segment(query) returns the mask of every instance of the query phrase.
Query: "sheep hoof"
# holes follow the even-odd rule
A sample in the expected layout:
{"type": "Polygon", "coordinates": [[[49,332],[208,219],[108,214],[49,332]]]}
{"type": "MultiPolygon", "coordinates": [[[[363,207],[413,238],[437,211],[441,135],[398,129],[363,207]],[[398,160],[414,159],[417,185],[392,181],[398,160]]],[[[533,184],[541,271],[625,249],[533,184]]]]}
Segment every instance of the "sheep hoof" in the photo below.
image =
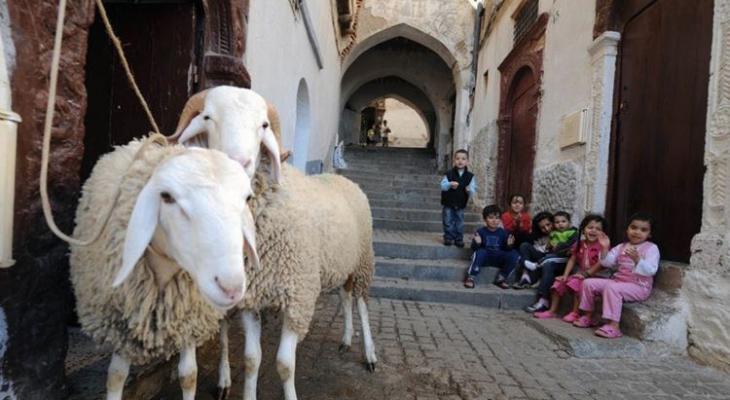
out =
{"type": "Polygon", "coordinates": [[[350,345],[347,345],[343,343],[343,344],[340,345],[338,350],[340,354],[341,353],[346,353],[350,351],[350,345]]]}
{"type": "Polygon", "coordinates": [[[368,371],[372,373],[375,372],[375,368],[376,364],[374,363],[370,363],[370,362],[366,364],[367,368],[368,371]]]}
{"type": "Polygon", "coordinates": [[[217,390],[216,400],[225,400],[228,398],[229,392],[229,387],[225,387],[225,388],[218,387],[217,390]]]}

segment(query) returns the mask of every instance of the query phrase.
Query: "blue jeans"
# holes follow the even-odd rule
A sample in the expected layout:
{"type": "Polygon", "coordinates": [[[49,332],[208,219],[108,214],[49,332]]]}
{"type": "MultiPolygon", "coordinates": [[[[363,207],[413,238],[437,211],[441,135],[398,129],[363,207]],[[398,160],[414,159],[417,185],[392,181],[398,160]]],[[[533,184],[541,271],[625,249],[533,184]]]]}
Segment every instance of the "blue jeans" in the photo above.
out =
{"type": "Polygon", "coordinates": [[[566,262],[554,261],[547,261],[538,269],[541,273],[541,279],[537,291],[538,295],[543,298],[550,298],[550,290],[555,280],[556,275],[562,274],[564,271],[566,266],[566,262]]]}
{"type": "Polygon", "coordinates": [[[492,266],[500,268],[500,272],[497,279],[501,276],[504,279],[509,279],[515,267],[520,256],[516,250],[510,250],[506,251],[500,250],[489,250],[482,248],[475,251],[472,257],[472,262],[467,272],[469,276],[474,277],[480,273],[481,267],[492,266]]]}
{"type": "Polygon", "coordinates": [[[444,205],[442,212],[442,218],[444,234],[443,236],[444,240],[459,242],[463,242],[464,226],[464,209],[457,209],[445,206],[444,205]]]}

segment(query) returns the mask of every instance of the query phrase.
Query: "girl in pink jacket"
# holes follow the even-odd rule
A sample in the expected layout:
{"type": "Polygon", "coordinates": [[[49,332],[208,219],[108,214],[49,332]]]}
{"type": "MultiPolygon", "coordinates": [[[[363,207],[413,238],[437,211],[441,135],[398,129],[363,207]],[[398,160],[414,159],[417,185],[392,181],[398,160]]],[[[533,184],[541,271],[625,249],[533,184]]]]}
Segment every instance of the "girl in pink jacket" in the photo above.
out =
{"type": "Polygon", "coordinates": [[[595,297],[602,296],[602,318],[608,322],[595,331],[596,335],[607,338],[617,338],[622,336],[619,326],[623,301],[638,302],[646,300],[651,294],[654,276],[658,270],[660,255],[658,247],[650,241],[652,224],[652,219],[648,214],[638,213],[631,216],[626,232],[627,240],[608,251],[610,244],[610,240],[604,233],[600,234],[599,241],[602,247],[601,256],[601,265],[615,271],[611,279],[587,279],[582,283],[580,309],[584,314],[573,323],[577,327],[588,327],[592,325],[590,314],[594,311],[595,297]]]}

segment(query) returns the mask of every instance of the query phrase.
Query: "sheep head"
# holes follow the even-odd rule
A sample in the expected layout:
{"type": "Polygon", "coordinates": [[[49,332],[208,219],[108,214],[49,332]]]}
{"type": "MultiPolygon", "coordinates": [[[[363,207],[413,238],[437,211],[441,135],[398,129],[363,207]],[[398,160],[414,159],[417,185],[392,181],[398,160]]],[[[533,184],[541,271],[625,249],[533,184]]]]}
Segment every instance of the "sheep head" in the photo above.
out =
{"type": "Polygon", "coordinates": [[[279,138],[279,118],[274,108],[259,95],[251,90],[228,86],[219,86],[193,95],[183,108],[176,131],[170,138],[184,144],[199,135],[207,133],[207,147],[222,151],[242,165],[249,177],[253,177],[259,162],[261,146],[268,153],[272,176],[275,182],[279,181],[281,168],[279,138]]]}
{"type": "Polygon", "coordinates": [[[240,165],[221,152],[197,148],[190,148],[161,162],[138,196],[131,215],[124,244],[122,266],[113,282],[115,287],[123,283],[129,276],[148,246],[163,252],[187,272],[196,283],[204,297],[216,308],[227,309],[239,302],[245,294],[246,282],[244,263],[244,252],[248,262],[258,269],[259,260],[256,251],[254,220],[246,201],[252,194],[250,180],[240,165]]]}

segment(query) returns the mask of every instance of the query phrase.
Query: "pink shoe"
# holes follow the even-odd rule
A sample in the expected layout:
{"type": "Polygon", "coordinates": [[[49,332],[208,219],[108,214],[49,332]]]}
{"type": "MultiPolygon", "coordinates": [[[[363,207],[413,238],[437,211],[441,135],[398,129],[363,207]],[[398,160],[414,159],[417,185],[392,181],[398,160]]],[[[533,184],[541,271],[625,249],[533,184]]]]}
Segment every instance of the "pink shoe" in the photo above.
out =
{"type": "Polygon", "coordinates": [[[580,316],[577,312],[573,311],[571,311],[571,312],[565,315],[562,319],[563,321],[568,323],[572,323],[577,320],[580,316]]]}
{"type": "Polygon", "coordinates": [[[595,333],[598,336],[611,339],[618,338],[622,337],[622,332],[607,323],[596,330],[595,333]]]}
{"type": "Polygon", "coordinates": [[[540,312],[538,312],[534,313],[533,316],[538,319],[546,319],[557,318],[557,315],[548,310],[540,312]]]}
{"type": "Polygon", "coordinates": [[[573,322],[573,325],[580,328],[586,328],[590,327],[592,322],[589,316],[584,315],[582,316],[581,316],[573,322]]]}

